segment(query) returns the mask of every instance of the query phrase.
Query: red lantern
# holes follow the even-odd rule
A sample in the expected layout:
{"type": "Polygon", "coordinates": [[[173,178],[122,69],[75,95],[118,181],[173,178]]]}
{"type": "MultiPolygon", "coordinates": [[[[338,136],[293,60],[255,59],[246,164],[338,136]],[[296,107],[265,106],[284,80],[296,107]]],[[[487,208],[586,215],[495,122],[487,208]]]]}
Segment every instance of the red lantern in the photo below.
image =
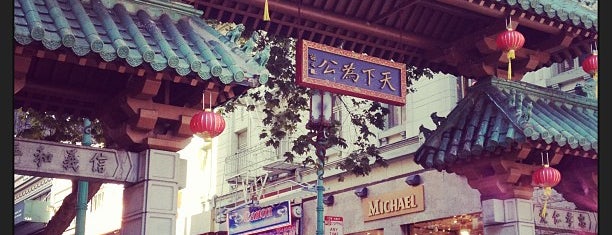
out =
{"type": "Polygon", "coordinates": [[[584,71],[592,76],[596,83],[595,88],[595,93],[596,99],[598,93],[597,89],[597,85],[598,65],[598,56],[596,51],[595,51],[582,62],[582,67],[584,71]]]}
{"type": "Polygon", "coordinates": [[[191,119],[190,124],[190,128],[193,133],[207,141],[217,136],[222,133],[225,127],[225,122],[222,116],[216,113],[211,111],[205,110],[206,111],[201,111],[195,114],[191,119]]]}
{"type": "Polygon", "coordinates": [[[535,186],[542,187],[553,187],[557,185],[560,181],[561,180],[561,176],[560,172],[556,169],[551,167],[548,165],[544,165],[543,167],[535,171],[532,176],[532,181],[535,186]]]}
{"type": "Polygon", "coordinates": [[[511,60],[515,58],[515,50],[522,48],[525,42],[525,38],[520,32],[516,31],[511,28],[507,28],[507,30],[499,34],[496,39],[496,43],[498,48],[502,50],[507,52],[508,64],[508,80],[511,80],[511,60]]]}
{"type": "Polygon", "coordinates": [[[592,54],[585,59],[582,63],[582,67],[585,72],[595,77],[598,71],[598,57],[597,52],[593,52],[593,54],[592,54]]]}
{"type": "Polygon", "coordinates": [[[560,182],[561,178],[561,173],[557,169],[550,167],[547,163],[542,167],[535,171],[532,175],[532,183],[534,186],[543,187],[544,189],[544,203],[541,214],[540,216],[544,218],[546,216],[546,212],[547,202],[550,197],[552,193],[552,187],[554,187],[560,182]]]}

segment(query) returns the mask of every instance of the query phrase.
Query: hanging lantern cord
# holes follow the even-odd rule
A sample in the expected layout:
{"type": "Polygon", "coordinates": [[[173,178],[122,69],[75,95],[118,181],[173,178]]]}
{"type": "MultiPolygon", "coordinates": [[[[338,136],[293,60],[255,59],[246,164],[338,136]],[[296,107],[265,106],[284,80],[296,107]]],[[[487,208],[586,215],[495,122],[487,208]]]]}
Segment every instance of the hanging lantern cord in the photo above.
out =
{"type": "MultiPolygon", "coordinates": [[[[508,81],[511,81],[512,79],[512,75],[511,69],[512,71],[511,60],[514,59],[515,59],[515,51],[514,49],[510,49],[507,54],[508,62],[508,81]]],[[[506,19],[506,27],[507,29],[511,29],[511,18],[509,17],[507,21],[506,19]]]]}

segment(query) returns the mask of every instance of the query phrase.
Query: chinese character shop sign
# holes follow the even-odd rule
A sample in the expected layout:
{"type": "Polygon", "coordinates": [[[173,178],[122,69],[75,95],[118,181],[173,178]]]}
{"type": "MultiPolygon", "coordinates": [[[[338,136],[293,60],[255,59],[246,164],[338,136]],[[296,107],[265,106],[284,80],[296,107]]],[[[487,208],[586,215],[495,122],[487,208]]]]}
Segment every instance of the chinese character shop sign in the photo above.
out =
{"type": "Polygon", "coordinates": [[[356,53],[301,39],[298,43],[297,50],[297,81],[301,86],[328,91],[339,94],[348,95],[375,101],[396,105],[404,105],[406,94],[406,69],[404,64],[394,62],[356,53]]]}
{"type": "Polygon", "coordinates": [[[14,167],[15,173],[55,178],[72,178],[87,179],[113,183],[135,182],[137,177],[136,172],[138,168],[138,154],[108,149],[37,140],[15,138],[14,143],[14,167]]]}

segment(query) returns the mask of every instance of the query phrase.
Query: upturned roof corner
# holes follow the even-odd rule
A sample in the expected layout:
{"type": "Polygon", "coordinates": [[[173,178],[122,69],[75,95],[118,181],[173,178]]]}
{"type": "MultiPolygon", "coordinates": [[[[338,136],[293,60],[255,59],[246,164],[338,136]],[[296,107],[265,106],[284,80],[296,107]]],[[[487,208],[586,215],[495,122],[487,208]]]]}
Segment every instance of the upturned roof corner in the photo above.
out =
{"type": "Polygon", "coordinates": [[[454,164],[471,164],[468,162],[477,162],[481,156],[495,156],[520,149],[520,146],[526,143],[532,146],[541,145],[551,145],[566,150],[569,155],[584,156],[596,156],[598,152],[598,108],[596,100],[589,98],[523,82],[515,82],[494,78],[480,81],[471,88],[467,96],[459,102],[443,123],[433,131],[415,153],[415,162],[426,168],[435,168],[439,170],[446,170],[454,164]]]}

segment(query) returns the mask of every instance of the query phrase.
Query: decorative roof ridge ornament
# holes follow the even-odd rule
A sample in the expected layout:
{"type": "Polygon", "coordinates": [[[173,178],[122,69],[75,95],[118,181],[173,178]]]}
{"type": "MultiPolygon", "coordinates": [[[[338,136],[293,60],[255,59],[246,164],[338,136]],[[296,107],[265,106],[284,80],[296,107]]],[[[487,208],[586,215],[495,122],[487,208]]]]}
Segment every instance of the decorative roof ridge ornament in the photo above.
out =
{"type": "Polygon", "coordinates": [[[490,79],[485,81],[480,81],[475,85],[471,87],[472,91],[486,89],[491,86],[500,89],[505,89],[510,90],[515,89],[517,93],[522,93],[528,96],[535,101],[539,99],[548,99],[546,100],[561,102],[567,105],[571,105],[584,107],[597,110],[597,100],[590,98],[562,91],[540,86],[522,81],[510,81],[503,79],[490,79]]]}
{"type": "Polygon", "coordinates": [[[142,10],[146,11],[150,15],[153,20],[157,20],[163,13],[167,14],[175,22],[181,18],[187,16],[193,16],[200,17],[203,15],[203,11],[197,9],[192,5],[184,3],[174,0],[86,0],[83,2],[96,1],[101,1],[104,6],[109,9],[112,9],[115,4],[120,4],[124,5],[127,11],[131,14],[135,14],[137,11],[142,10]]]}

